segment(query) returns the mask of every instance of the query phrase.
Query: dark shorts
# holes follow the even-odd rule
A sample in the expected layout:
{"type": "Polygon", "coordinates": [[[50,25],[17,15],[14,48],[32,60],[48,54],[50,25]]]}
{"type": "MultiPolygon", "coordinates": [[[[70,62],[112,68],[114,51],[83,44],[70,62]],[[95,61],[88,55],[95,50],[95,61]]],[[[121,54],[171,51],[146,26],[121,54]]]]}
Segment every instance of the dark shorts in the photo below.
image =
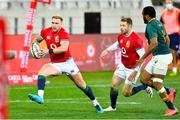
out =
{"type": "Polygon", "coordinates": [[[175,34],[171,34],[169,35],[170,41],[170,48],[174,50],[178,51],[180,43],[180,35],[177,33],[173,33],[175,34]]]}

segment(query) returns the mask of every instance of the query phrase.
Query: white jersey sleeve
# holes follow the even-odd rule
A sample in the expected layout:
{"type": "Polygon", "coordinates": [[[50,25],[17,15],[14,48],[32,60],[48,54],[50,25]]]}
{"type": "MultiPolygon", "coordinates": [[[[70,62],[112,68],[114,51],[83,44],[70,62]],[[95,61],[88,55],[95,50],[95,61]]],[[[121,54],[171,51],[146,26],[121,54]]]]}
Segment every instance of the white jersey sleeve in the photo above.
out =
{"type": "Polygon", "coordinates": [[[144,55],[145,51],[144,47],[136,50],[137,54],[141,57],[140,58],[144,55]]]}
{"type": "MultiPolygon", "coordinates": [[[[144,55],[145,51],[144,47],[136,50],[137,54],[141,57],[140,58],[144,55]]],[[[134,68],[135,71],[139,71],[141,68],[141,66],[136,66],[138,67],[134,68]]]]}
{"type": "Polygon", "coordinates": [[[119,48],[119,44],[117,40],[116,42],[107,48],[108,51],[113,51],[118,49],[119,48]]]}

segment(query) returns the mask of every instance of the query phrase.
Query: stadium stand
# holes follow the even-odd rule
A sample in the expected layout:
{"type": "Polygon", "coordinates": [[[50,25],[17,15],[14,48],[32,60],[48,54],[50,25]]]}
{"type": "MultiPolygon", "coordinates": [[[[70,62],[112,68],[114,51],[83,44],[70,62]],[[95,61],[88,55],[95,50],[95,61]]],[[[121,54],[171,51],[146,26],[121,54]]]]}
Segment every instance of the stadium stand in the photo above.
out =
{"type": "MultiPolygon", "coordinates": [[[[55,15],[54,14],[62,16],[64,18],[64,22],[63,24],[66,29],[72,34],[83,34],[85,25],[84,16],[85,12],[100,13],[101,15],[101,33],[117,33],[119,30],[119,21],[122,16],[127,16],[131,17],[134,21],[134,29],[138,32],[144,32],[144,26],[143,21],[141,17],[141,11],[142,7],[148,5],[152,5],[152,4],[151,0],[52,0],[52,1],[51,5],[45,5],[41,3],[38,4],[37,11],[35,15],[35,26],[34,33],[38,33],[39,32],[41,28],[46,27],[51,23],[48,23],[49,19],[51,19],[51,15],[55,15]]],[[[26,21],[28,13],[29,4],[29,0],[1,0],[0,3],[0,16],[4,16],[8,22],[7,27],[8,25],[8,31],[7,29],[8,34],[24,34],[26,25],[26,21]]],[[[163,6],[156,6],[156,8],[159,14],[160,14],[163,9],[163,6]]]]}

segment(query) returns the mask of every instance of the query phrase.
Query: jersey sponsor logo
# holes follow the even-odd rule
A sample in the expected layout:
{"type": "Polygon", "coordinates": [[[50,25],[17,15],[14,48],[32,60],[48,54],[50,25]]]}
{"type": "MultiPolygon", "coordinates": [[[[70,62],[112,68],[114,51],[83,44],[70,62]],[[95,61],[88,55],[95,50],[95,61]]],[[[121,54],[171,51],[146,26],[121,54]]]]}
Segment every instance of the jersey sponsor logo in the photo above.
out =
{"type": "Polygon", "coordinates": [[[121,52],[123,57],[129,58],[128,57],[130,56],[126,55],[126,49],[123,47],[122,46],[121,52]]]}
{"type": "Polygon", "coordinates": [[[122,47],[121,53],[124,54],[126,54],[126,51],[124,47],[122,47]]]}
{"type": "Polygon", "coordinates": [[[54,44],[50,44],[50,48],[53,49],[57,48],[58,47],[54,44]]]}
{"type": "Polygon", "coordinates": [[[129,48],[130,46],[130,41],[127,41],[126,44],[126,48],[129,48]]]}
{"type": "Polygon", "coordinates": [[[47,36],[46,39],[49,40],[51,39],[51,36],[47,36]]]}
{"type": "Polygon", "coordinates": [[[58,44],[59,40],[59,36],[56,36],[55,38],[55,42],[57,42],[58,44]]]}

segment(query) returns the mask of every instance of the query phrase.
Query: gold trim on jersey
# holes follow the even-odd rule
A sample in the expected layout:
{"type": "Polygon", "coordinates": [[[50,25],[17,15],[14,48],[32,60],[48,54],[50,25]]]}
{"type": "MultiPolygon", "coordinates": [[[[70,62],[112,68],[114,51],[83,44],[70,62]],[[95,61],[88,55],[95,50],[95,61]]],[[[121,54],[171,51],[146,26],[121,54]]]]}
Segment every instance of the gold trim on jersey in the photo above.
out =
{"type": "Polygon", "coordinates": [[[127,41],[126,44],[126,48],[129,48],[130,46],[130,41],[127,41]]]}
{"type": "Polygon", "coordinates": [[[59,40],[59,36],[56,36],[55,38],[55,42],[57,42],[58,44],[59,40]]]}

